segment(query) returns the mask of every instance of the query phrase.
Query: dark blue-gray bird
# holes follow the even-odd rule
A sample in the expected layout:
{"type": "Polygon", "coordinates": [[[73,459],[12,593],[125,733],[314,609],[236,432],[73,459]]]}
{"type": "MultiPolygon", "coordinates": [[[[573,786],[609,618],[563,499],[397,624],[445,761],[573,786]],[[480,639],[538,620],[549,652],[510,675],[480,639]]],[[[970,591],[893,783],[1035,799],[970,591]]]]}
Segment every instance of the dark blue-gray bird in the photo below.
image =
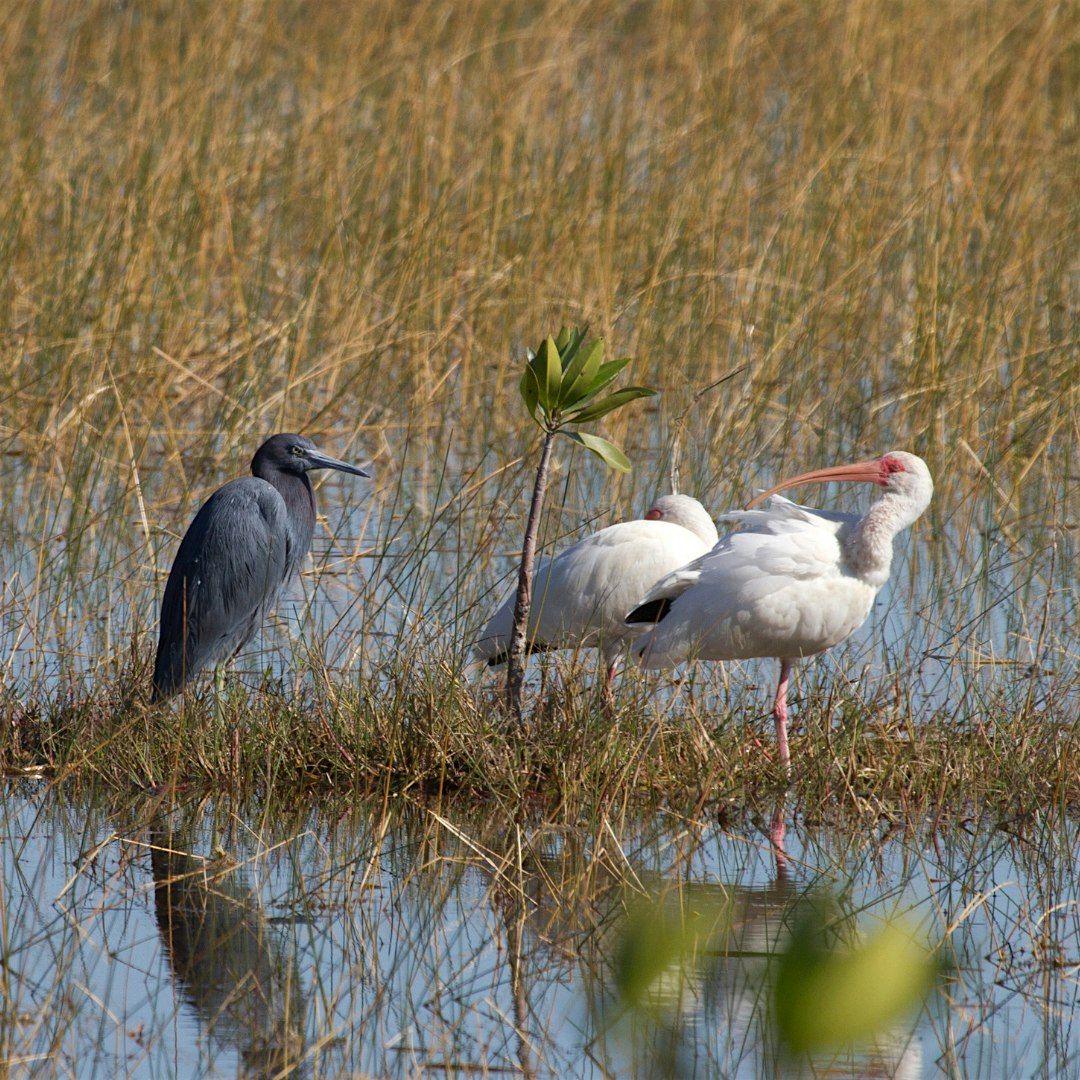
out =
{"type": "Polygon", "coordinates": [[[276,434],[260,446],[251,463],[252,476],[234,480],[214,492],[196,515],[181,543],[167,581],[161,609],[160,630],[153,680],[152,701],[159,701],[179,691],[200,672],[213,666],[221,689],[223,668],[256,633],[286,584],[311,548],[316,513],[314,492],[308,476],[309,471],[330,468],[368,478],[370,473],[320,452],[308,438],[295,434],[276,434]]]}

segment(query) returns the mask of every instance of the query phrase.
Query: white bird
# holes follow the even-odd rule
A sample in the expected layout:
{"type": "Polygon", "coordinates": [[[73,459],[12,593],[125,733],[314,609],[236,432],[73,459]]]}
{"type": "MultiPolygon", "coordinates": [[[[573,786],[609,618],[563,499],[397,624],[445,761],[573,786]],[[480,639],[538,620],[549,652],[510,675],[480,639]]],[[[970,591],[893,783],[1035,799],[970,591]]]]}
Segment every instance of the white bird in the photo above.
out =
{"type": "Polygon", "coordinates": [[[930,503],[934,484],[924,461],[910,453],[895,451],[869,461],[813,471],[795,477],[755,497],[745,511],[730,512],[720,520],[737,523],[739,530],[724,536],[710,552],[659,581],[627,617],[629,626],[653,625],[633,650],[644,668],[666,668],[691,659],[716,660],[777,657],[782,665],[773,708],[780,758],[785,771],[790,771],[786,696],[791,666],[796,659],[821,652],[843,641],[865,621],[877,592],[889,577],[893,537],[917,520],[930,503]],[[775,496],[778,492],[807,482],[860,481],[878,484],[885,493],[861,516],[814,510],[775,496]],[[767,510],[752,507],[771,497],[767,510]]]}
{"type": "MultiPolygon", "coordinates": [[[[607,665],[605,688],[608,693],[619,655],[645,628],[625,625],[625,612],[663,576],[707,552],[718,539],[717,528],[702,504],[689,496],[676,494],[660,497],[643,519],[619,523],[600,530],[539,565],[534,576],[527,640],[529,652],[557,649],[599,648],[607,665]]],[[[475,646],[475,656],[493,666],[506,661],[510,641],[516,593],[514,588],[494,613],[475,646]]]]}

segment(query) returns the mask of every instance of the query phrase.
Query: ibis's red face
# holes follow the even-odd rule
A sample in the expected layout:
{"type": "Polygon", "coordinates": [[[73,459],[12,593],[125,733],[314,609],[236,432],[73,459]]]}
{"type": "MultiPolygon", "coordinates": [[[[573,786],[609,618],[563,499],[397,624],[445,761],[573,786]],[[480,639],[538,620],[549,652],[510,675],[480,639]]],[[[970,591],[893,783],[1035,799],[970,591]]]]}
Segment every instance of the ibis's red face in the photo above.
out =
{"type": "Polygon", "coordinates": [[[867,482],[888,488],[893,474],[905,471],[905,465],[899,458],[891,454],[887,454],[882,457],[857,463],[816,470],[793,477],[756,496],[747,504],[748,508],[753,508],[772,495],[802,484],[818,482],[845,481],[867,482]]]}
{"type": "Polygon", "coordinates": [[[887,454],[879,459],[880,470],[881,474],[877,482],[883,486],[888,486],[888,481],[890,476],[896,473],[906,471],[906,467],[902,461],[894,455],[887,454]]]}
{"type": "Polygon", "coordinates": [[[661,520],[663,517],[663,511],[654,506],[645,515],[645,520],[661,520]]]}

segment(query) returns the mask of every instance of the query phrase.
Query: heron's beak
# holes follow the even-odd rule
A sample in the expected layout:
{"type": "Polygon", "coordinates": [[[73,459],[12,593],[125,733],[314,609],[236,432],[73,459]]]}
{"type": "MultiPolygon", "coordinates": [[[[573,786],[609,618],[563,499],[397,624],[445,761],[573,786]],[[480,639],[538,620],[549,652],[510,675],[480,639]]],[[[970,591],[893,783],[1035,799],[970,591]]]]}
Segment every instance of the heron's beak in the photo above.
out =
{"type": "Polygon", "coordinates": [[[774,494],[802,484],[818,482],[844,481],[868,482],[882,484],[884,477],[881,458],[875,458],[868,461],[816,470],[799,475],[783,482],[755,496],[747,505],[747,509],[752,509],[774,494]]]}
{"type": "Polygon", "coordinates": [[[311,462],[310,469],[319,469],[328,468],[363,477],[370,478],[372,474],[357,466],[349,464],[315,449],[305,451],[306,458],[311,462]]]}

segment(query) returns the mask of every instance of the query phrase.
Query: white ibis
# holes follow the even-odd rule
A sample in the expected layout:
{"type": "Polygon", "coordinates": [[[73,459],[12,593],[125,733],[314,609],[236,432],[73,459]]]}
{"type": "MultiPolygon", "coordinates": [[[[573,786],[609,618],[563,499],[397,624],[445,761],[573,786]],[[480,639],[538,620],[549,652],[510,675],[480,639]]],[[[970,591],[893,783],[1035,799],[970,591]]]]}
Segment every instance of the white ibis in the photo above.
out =
{"type": "Polygon", "coordinates": [[[737,523],[741,529],[724,536],[710,552],[658,582],[626,619],[629,625],[655,624],[633,649],[644,668],[666,668],[690,659],[719,660],[777,657],[782,665],[773,709],[781,763],[790,772],[786,699],[790,668],[796,659],[821,652],[843,641],[865,621],[877,592],[889,577],[893,537],[918,519],[930,502],[934,486],[927,465],[914,454],[896,451],[869,461],[813,471],[792,478],[755,497],[746,510],[728,513],[722,520],[737,523]],[[775,494],[806,482],[857,481],[876,483],[884,492],[862,517],[801,507],[775,494]],[[768,509],[752,508],[772,496],[768,509]]]}
{"type": "MultiPolygon", "coordinates": [[[[618,657],[628,643],[646,628],[624,624],[625,612],[663,576],[709,551],[719,538],[714,522],[701,504],[691,497],[676,494],[660,497],[643,519],[619,523],[594,533],[557,555],[540,563],[534,577],[527,641],[530,652],[558,649],[599,648],[606,663],[605,691],[609,693],[618,657]]],[[[476,656],[491,666],[506,662],[512,627],[515,592],[511,591],[491,618],[474,648],[476,656]]]]}

